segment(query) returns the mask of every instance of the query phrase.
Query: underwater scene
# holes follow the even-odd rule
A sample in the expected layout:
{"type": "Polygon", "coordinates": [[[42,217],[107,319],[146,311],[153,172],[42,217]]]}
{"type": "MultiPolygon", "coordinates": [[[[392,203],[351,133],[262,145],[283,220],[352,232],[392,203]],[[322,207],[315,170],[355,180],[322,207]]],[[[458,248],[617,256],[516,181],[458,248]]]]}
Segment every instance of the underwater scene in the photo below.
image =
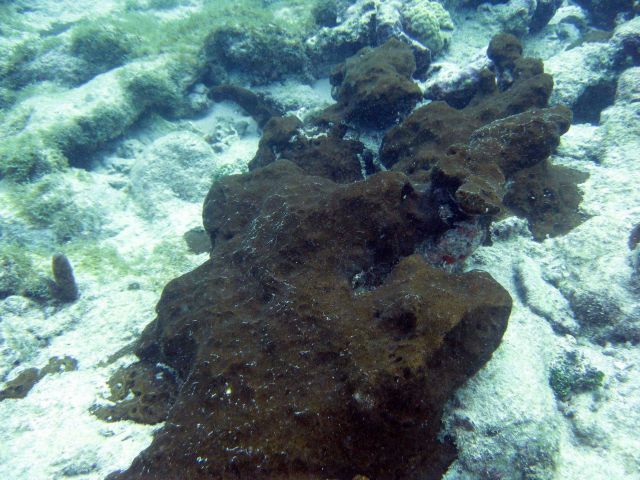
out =
{"type": "Polygon", "coordinates": [[[629,0],[0,0],[0,480],[640,480],[640,2],[629,0]]]}

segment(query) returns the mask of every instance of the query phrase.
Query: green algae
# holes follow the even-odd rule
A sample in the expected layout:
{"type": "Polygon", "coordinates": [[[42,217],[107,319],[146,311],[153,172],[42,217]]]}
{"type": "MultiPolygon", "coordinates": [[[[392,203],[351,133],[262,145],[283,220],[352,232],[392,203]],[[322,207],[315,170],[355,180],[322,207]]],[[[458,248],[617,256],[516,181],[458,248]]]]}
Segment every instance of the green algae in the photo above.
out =
{"type": "Polygon", "coordinates": [[[35,180],[53,171],[64,169],[67,165],[67,159],[60,151],[47,145],[40,136],[31,132],[24,132],[17,135],[3,139],[0,145],[0,178],[6,177],[16,182],[20,183],[35,180]]]}
{"type": "MultiPolygon", "coordinates": [[[[80,203],[71,184],[59,175],[49,175],[34,183],[16,188],[13,192],[14,204],[20,216],[35,228],[51,230],[57,241],[61,244],[79,236],[90,237],[96,237],[100,231],[104,221],[100,211],[96,206],[80,203]]],[[[82,176],[76,177],[82,182],[82,176]]]]}
{"type": "MultiPolygon", "coordinates": [[[[143,113],[153,110],[172,115],[189,113],[186,91],[207,70],[225,63],[231,68],[239,61],[262,67],[256,80],[263,81],[293,71],[304,71],[303,37],[315,26],[311,9],[317,2],[304,1],[276,2],[266,7],[258,0],[223,1],[207,1],[202,8],[183,15],[166,17],[133,8],[114,14],[84,19],[47,36],[29,34],[26,39],[16,44],[0,63],[0,106],[5,109],[0,114],[4,139],[0,147],[0,176],[21,183],[37,180],[48,173],[65,170],[70,165],[84,168],[89,155],[109,141],[121,135],[143,113]],[[91,101],[81,110],[73,111],[59,121],[30,119],[34,106],[26,107],[22,102],[35,94],[43,94],[43,101],[48,105],[50,94],[66,95],[59,87],[42,82],[25,87],[21,71],[25,65],[49,50],[61,47],[90,65],[89,69],[95,74],[123,65],[117,75],[122,92],[112,92],[109,101],[91,101]],[[222,51],[214,58],[206,53],[209,39],[240,31],[248,33],[247,38],[262,47],[244,56],[238,52],[222,51]],[[284,55],[285,61],[275,61],[284,55]]],[[[169,8],[169,2],[140,2],[150,8],[169,8]]],[[[81,99],[69,95],[68,102],[74,105],[81,99]]]]}
{"type": "Polygon", "coordinates": [[[596,368],[588,364],[582,355],[575,352],[568,352],[565,356],[554,364],[550,370],[549,383],[554,393],[559,400],[568,401],[576,394],[595,390],[602,386],[604,379],[604,373],[596,368]]]}
{"type": "Polygon", "coordinates": [[[144,6],[141,2],[129,2],[124,12],[95,18],[75,28],[118,31],[136,40],[129,50],[132,58],[179,52],[197,55],[207,35],[218,28],[240,25],[248,30],[265,25],[272,25],[286,31],[288,35],[299,36],[307,32],[314,24],[310,8],[316,2],[306,1],[279,2],[265,7],[262,1],[252,0],[225,0],[207,1],[200,10],[193,11],[189,15],[170,18],[161,17],[144,10],[146,8],[173,8],[168,5],[177,6],[177,2],[169,0],[157,0],[144,6]]]}
{"type": "Polygon", "coordinates": [[[124,63],[134,48],[135,38],[129,35],[125,31],[107,23],[87,21],[79,24],[72,30],[70,48],[71,52],[102,71],[108,70],[124,63]]]}
{"type": "Polygon", "coordinates": [[[49,295],[48,283],[46,280],[46,271],[43,265],[41,256],[32,252],[27,247],[16,242],[0,242],[0,298],[4,298],[12,295],[19,295],[38,300],[46,299],[49,295]]]}

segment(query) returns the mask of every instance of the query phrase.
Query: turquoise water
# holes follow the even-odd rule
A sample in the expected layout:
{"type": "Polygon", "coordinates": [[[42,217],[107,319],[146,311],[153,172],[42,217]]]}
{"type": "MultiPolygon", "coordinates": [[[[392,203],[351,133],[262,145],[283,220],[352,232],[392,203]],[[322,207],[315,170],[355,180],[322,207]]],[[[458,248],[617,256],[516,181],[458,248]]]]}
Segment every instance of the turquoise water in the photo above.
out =
{"type": "Polygon", "coordinates": [[[633,1],[510,0],[505,2],[402,0],[271,1],[127,0],[60,2],[22,0],[0,3],[0,467],[0,479],[197,479],[201,478],[382,479],[640,479],[639,352],[640,198],[636,186],[639,175],[640,24],[633,1]]]}

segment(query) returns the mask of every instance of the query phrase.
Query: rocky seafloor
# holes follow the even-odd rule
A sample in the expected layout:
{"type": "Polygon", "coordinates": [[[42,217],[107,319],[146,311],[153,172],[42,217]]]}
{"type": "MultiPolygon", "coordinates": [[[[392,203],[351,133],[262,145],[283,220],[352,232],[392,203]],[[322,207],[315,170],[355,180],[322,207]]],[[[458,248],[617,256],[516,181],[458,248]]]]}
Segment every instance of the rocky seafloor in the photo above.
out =
{"type": "Polygon", "coordinates": [[[402,0],[272,1],[143,0],[62,2],[20,0],[0,3],[0,382],[0,479],[192,479],[203,478],[346,479],[640,479],[640,192],[640,23],[636,1],[513,0],[502,2],[402,0]]]}

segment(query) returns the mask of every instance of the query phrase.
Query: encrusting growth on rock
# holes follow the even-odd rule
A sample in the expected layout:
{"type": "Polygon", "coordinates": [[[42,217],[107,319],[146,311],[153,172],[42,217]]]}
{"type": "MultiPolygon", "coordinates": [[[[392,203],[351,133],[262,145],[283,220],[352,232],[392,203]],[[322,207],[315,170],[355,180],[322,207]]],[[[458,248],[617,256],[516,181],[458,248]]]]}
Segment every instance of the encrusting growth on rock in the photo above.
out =
{"type": "Polygon", "coordinates": [[[330,80],[334,88],[334,94],[337,104],[325,110],[323,117],[328,121],[339,119],[370,127],[388,127],[411,111],[422,96],[421,89],[410,79],[416,69],[416,62],[410,47],[396,39],[391,39],[377,49],[363,48],[353,57],[338,65],[331,74],[330,80]]]}
{"type": "MultiPolygon", "coordinates": [[[[375,50],[366,49],[337,69],[333,79],[338,101],[306,125],[294,117],[271,117],[248,173],[225,177],[213,184],[204,202],[203,225],[211,240],[211,258],[196,269],[168,283],[157,307],[157,317],[144,331],[134,351],[141,361],[118,375],[139,398],[138,404],[125,400],[109,409],[110,416],[152,422],[167,419],[152,443],[126,471],[110,474],[109,480],[150,479],[319,479],[439,480],[456,455],[455,445],[438,437],[444,404],[458,388],[487,362],[501,341],[513,304],[508,292],[486,273],[449,268],[477,248],[484,228],[507,208],[518,208],[513,189],[523,188],[517,175],[538,176],[548,185],[548,157],[570,124],[571,112],[561,107],[545,108],[553,83],[538,60],[522,59],[512,37],[494,40],[491,52],[500,81],[488,70],[478,94],[464,110],[456,110],[439,101],[418,109],[386,133],[379,158],[390,171],[374,173],[363,144],[346,136],[347,124],[387,126],[410,111],[418,100],[411,76],[416,64],[409,49],[393,40],[375,50]],[[153,379],[159,364],[166,366],[165,388],[153,379]],[[305,134],[306,126],[315,128],[312,138],[305,134]]],[[[534,229],[549,217],[525,211],[534,229]]]]}
{"type": "Polygon", "coordinates": [[[554,80],[545,72],[541,60],[521,57],[522,47],[514,35],[500,34],[491,41],[487,54],[494,63],[495,72],[483,71],[479,91],[464,109],[456,109],[441,101],[435,101],[417,109],[402,122],[386,132],[380,151],[380,160],[388,168],[433,181],[442,182],[467,213],[480,214],[482,210],[493,215],[500,211],[510,211],[527,219],[535,240],[566,233],[585,219],[577,210],[582,196],[576,185],[587,178],[580,172],[550,164],[547,159],[559,143],[560,136],[568,131],[571,121],[571,111],[563,106],[547,107],[554,80]]]}
{"type": "Polygon", "coordinates": [[[418,192],[403,173],[378,173],[364,181],[344,185],[306,174],[291,162],[280,160],[247,174],[227,177],[214,184],[205,202],[204,219],[213,244],[212,260],[167,285],[158,308],[159,316],[144,332],[136,351],[144,364],[166,363],[176,371],[181,385],[166,422],[148,451],[137,459],[129,471],[112,478],[178,478],[187,471],[190,478],[351,478],[358,473],[374,478],[425,478],[438,478],[453,456],[452,447],[436,440],[444,400],[489,358],[504,332],[511,307],[510,295],[484,272],[451,275],[433,267],[413,251],[421,240],[446,228],[428,207],[429,195],[418,192]]]}

